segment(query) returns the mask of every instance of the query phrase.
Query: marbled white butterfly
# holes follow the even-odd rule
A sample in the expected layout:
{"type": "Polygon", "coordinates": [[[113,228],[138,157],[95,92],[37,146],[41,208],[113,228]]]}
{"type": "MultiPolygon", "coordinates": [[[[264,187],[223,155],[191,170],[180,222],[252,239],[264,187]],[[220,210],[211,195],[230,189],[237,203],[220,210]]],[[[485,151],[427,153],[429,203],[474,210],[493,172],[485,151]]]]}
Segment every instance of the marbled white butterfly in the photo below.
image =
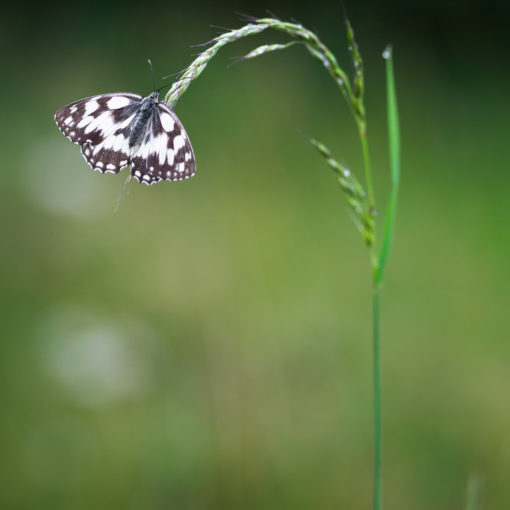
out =
{"type": "Polygon", "coordinates": [[[190,178],[195,174],[195,158],[189,139],[180,121],[170,108],[158,100],[160,94],[156,91],[146,97],[131,93],[116,93],[94,96],[71,103],[57,111],[54,118],[59,128],[71,141],[80,145],[82,154],[92,169],[105,173],[117,173],[126,166],[130,165],[132,177],[145,184],[151,185],[162,180],[178,181],[190,178]]]}

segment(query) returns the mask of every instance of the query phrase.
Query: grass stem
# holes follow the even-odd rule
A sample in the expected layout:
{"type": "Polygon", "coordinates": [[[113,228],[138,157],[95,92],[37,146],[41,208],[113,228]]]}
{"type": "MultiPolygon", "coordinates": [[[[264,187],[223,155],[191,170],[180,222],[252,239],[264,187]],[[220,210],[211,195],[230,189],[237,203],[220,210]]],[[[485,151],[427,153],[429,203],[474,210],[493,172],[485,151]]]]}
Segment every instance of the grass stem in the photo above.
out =
{"type": "Polygon", "coordinates": [[[382,428],[381,405],[381,386],[380,353],[380,332],[379,328],[380,308],[380,287],[374,283],[373,292],[373,409],[374,431],[374,457],[373,461],[374,465],[373,472],[373,506],[374,510],[382,510],[382,428]]]}
{"type": "Polygon", "coordinates": [[[374,437],[373,492],[373,510],[382,510],[383,503],[382,464],[381,374],[380,357],[380,293],[384,277],[384,271],[389,255],[395,225],[400,173],[400,135],[391,46],[382,53],[386,61],[387,83],[387,103],[391,185],[391,190],[379,247],[376,241],[376,205],[368,141],[364,95],[365,84],[363,63],[352,27],[346,18],[348,46],[355,72],[352,81],[340,66],[335,56],[319,39],[317,35],[298,24],[285,22],[274,18],[256,18],[245,16],[248,24],[238,29],[227,31],[205,44],[206,48],[182,73],[165,96],[165,102],[172,109],[189,86],[203,71],[222,46],[248,36],[258,34],[269,28],[286,33],[292,40],[285,44],[264,44],[238,60],[247,60],[269,53],[285,49],[297,43],[304,45],[311,55],[318,59],[334,80],[352,110],[358,129],[362,149],[366,190],[349,169],[335,160],[327,147],[313,138],[309,140],[336,174],[341,188],[346,196],[350,211],[356,225],[369,249],[373,276],[373,334],[372,338],[373,356],[373,407],[374,437]]]}

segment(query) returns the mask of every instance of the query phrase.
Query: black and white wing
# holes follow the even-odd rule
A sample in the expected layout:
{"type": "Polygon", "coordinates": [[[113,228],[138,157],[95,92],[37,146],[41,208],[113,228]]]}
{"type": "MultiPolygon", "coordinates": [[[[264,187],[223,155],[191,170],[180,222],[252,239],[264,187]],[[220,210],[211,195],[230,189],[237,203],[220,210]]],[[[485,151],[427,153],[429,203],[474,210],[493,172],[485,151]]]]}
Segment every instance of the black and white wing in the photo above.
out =
{"type": "Polygon", "coordinates": [[[81,151],[85,159],[92,169],[103,173],[108,172],[117,173],[130,162],[130,151],[128,142],[129,132],[129,126],[135,117],[139,109],[142,96],[131,93],[113,93],[89,97],[72,103],[58,110],[55,115],[57,125],[67,138],[81,146],[81,151]]]}
{"type": "Polygon", "coordinates": [[[163,180],[180,181],[192,177],[195,173],[195,159],[189,138],[180,121],[170,108],[157,100],[158,94],[156,92],[145,98],[133,93],[117,93],[94,96],[77,101],[62,108],[55,114],[55,120],[60,130],[72,141],[80,145],[82,154],[92,169],[102,172],[117,173],[127,165],[131,165],[131,175],[140,182],[150,185],[163,180]]]}
{"type": "Polygon", "coordinates": [[[181,122],[172,110],[163,103],[158,102],[150,119],[145,138],[136,152],[131,155],[131,173],[138,181],[150,185],[162,180],[177,181],[188,179],[194,175],[196,167],[194,153],[188,136],[181,122]]]}

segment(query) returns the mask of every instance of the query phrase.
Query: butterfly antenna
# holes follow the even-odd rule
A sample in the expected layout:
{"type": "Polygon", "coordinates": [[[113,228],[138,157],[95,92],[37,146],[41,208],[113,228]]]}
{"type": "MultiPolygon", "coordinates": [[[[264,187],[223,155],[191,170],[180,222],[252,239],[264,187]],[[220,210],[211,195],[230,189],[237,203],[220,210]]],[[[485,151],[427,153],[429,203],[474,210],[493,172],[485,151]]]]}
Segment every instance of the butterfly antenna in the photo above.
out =
{"type": "MultiPolygon", "coordinates": [[[[132,178],[132,174],[129,174],[118,197],[116,203],[115,210],[114,208],[114,213],[116,213],[119,207],[121,198],[126,190],[129,183],[131,182],[132,178]]],[[[129,194],[129,189],[128,192],[129,194]]]]}
{"type": "Polygon", "coordinates": [[[151,77],[152,75],[153,87],[155,93],[156,91],[156,85],[153,71],[152,64],[150,59],[148,59],[148,62],[150,67],[151,77]]]}

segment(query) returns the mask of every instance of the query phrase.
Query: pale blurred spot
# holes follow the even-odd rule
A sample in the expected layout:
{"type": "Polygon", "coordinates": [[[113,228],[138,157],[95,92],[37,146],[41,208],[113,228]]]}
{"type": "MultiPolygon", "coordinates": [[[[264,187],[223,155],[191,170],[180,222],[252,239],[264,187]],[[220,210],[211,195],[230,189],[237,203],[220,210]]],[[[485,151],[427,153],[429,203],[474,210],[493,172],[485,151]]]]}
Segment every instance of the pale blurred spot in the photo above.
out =
{"type": "MultiPolygon", "coordinates": [[[[72,143],[64,137],[53,136],[45,139],[41,139],[28,147],[24,167],[25,171],[23,184],[32,201],[39,207],[53,214],[74,216],[84,218],[95,216],[103,213],[105,201],[104,196],[108,177],[93,172],[85,162],[81,154],[79,146],[72,143]]],[[[114,205],[112,201],[112,210],[114,205]]]]}
{"type": "Polygon", "coordinates": [[[104,320],[83,309],[66,306],[52,311],[38,330],[41,334],[40,352],[43,366],[50,376],[54,378],[77,403],[89,406],[106,404],[142,393],[146,390],[151,374],[151,363],[155,334],[144,325],[130,321],[126,323],[104,320]]]}

